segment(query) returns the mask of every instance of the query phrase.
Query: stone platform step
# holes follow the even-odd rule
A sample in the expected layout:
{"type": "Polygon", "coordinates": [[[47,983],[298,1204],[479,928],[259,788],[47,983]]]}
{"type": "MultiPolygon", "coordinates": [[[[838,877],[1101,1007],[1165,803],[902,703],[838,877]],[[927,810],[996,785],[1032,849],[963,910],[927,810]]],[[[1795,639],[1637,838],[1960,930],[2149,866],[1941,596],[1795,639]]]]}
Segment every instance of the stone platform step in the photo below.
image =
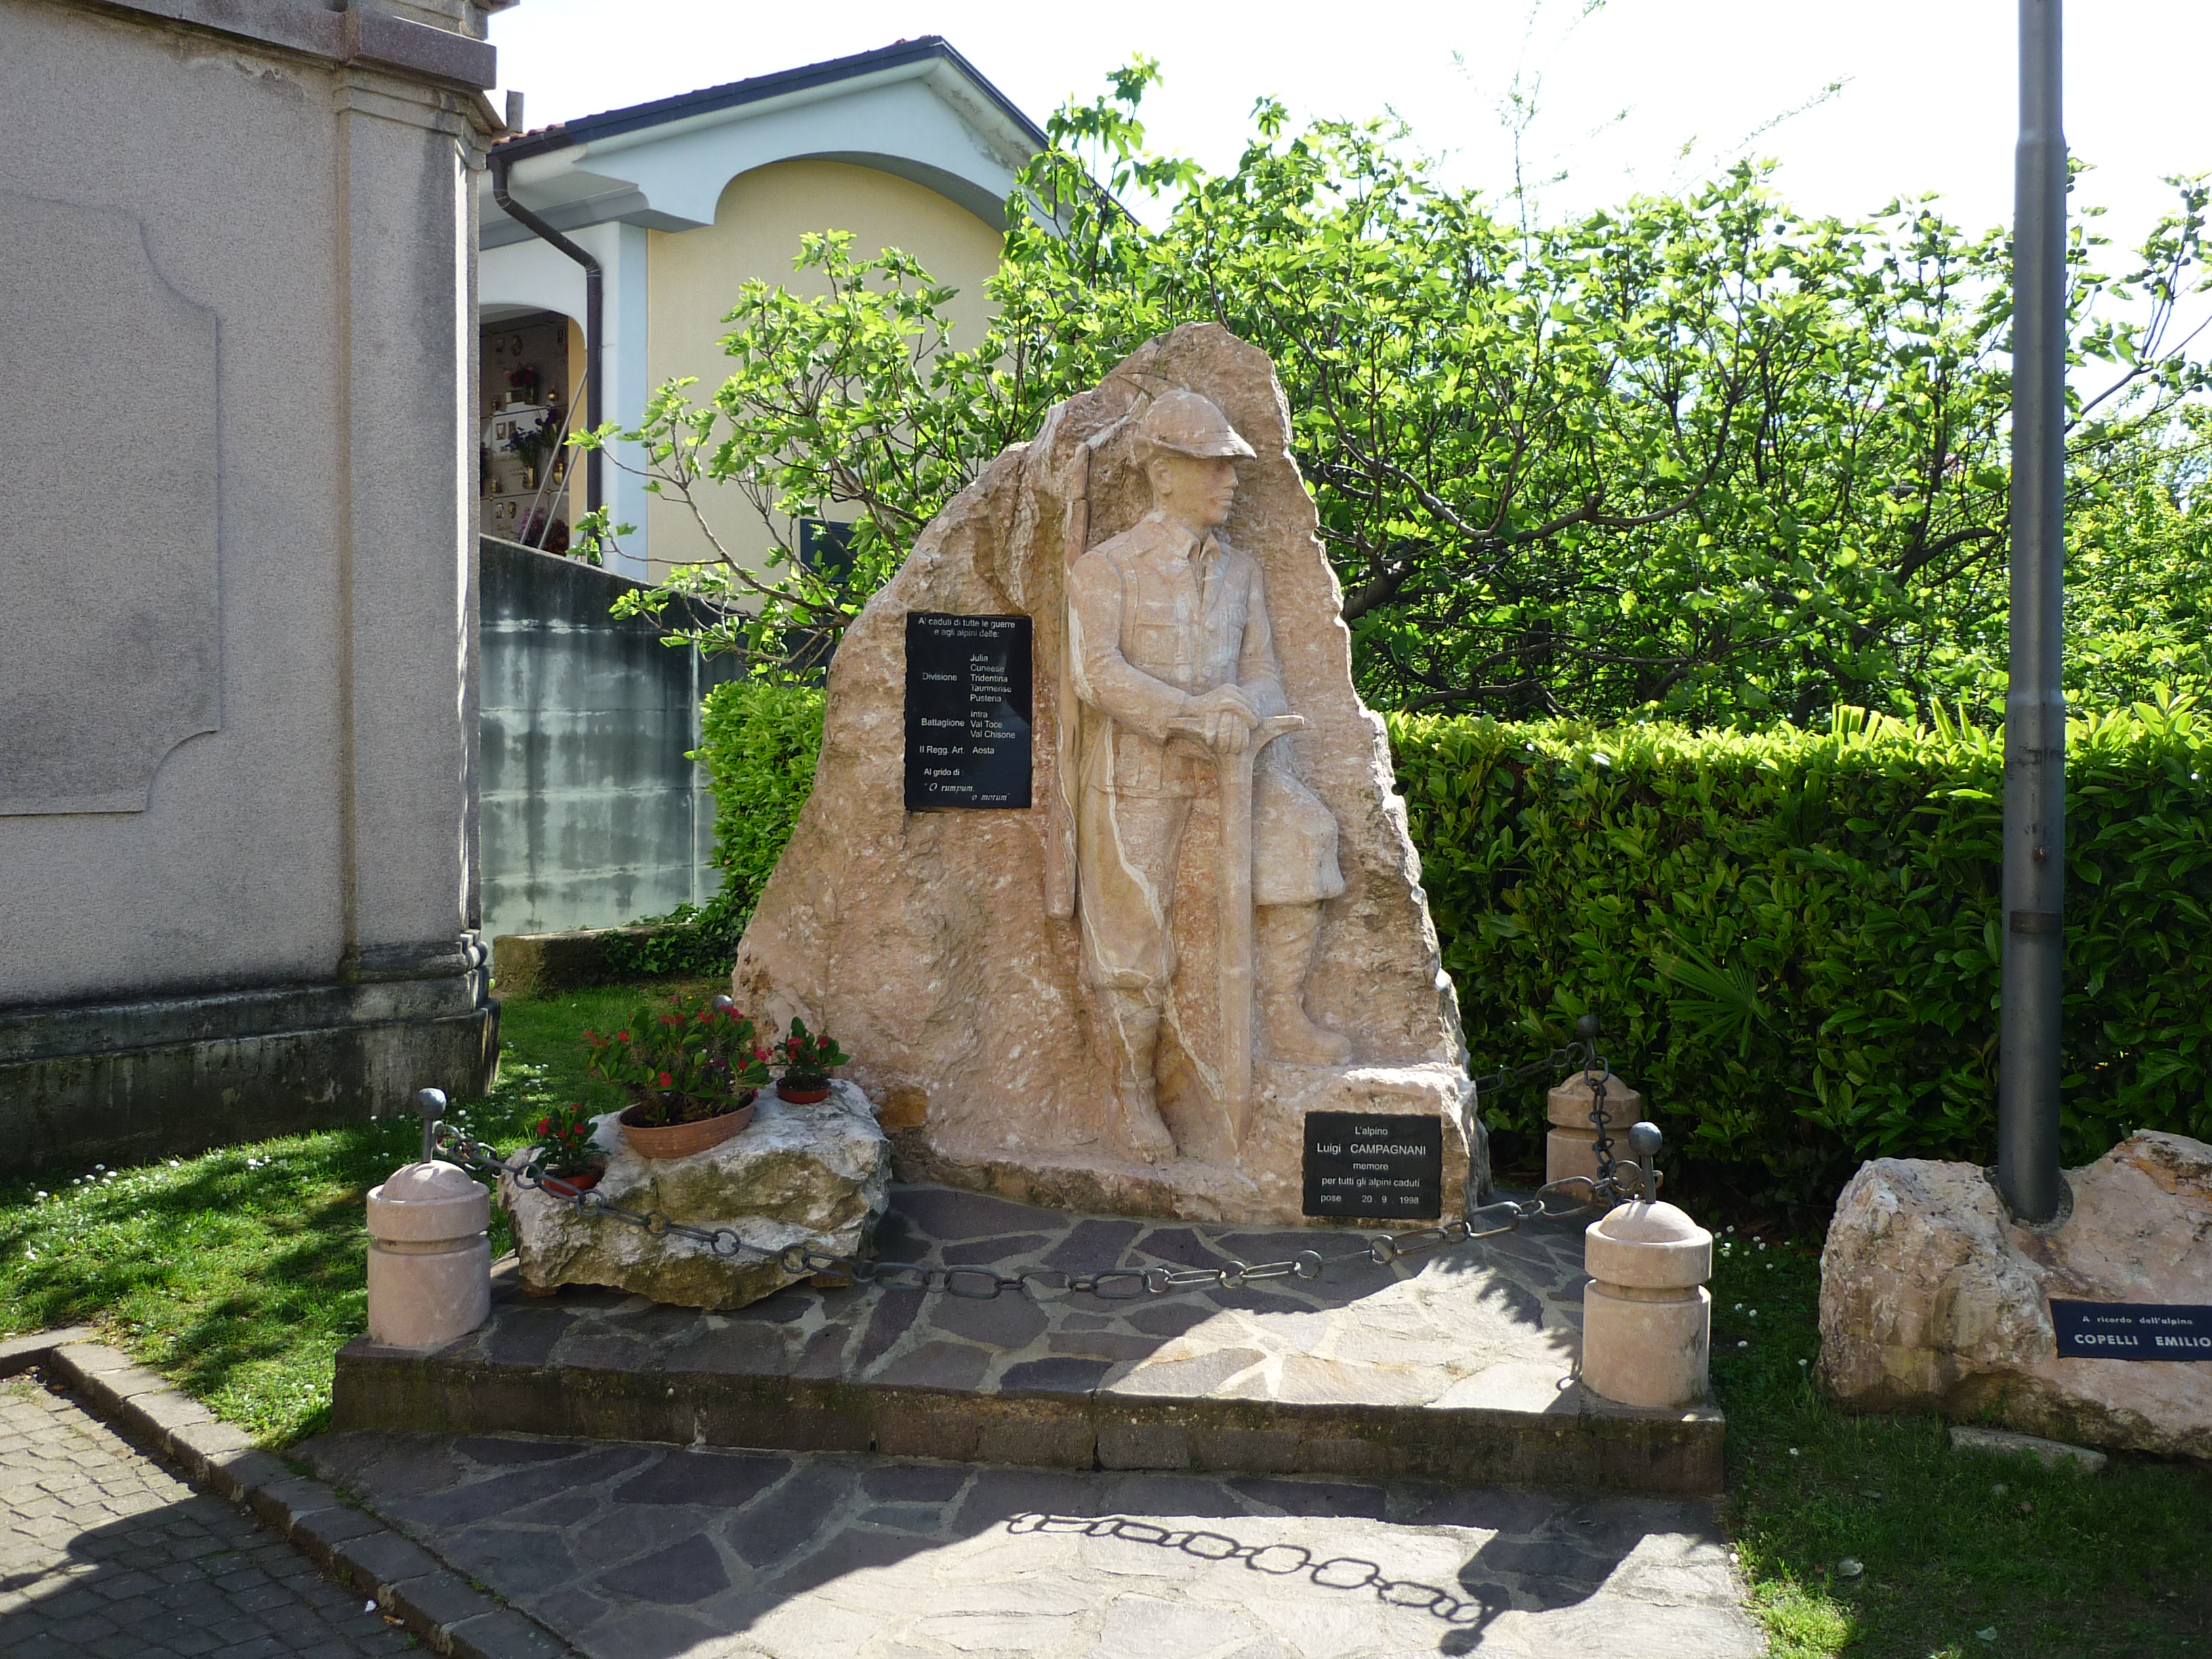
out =
{"type": "MultiPolygon", "coordinates": [[[[509,1261],[496,1273],[492,1316],[477,1332],[428,1356],[353,1341],[338,1355],[332,1428],[520,1433],[765,1449],[860,1452],[1011,1465],[1592,1486],[1689,1496],[1721,1491],[1723,1418],[1716,1407],[1656,1411],[1620,1407],[1578,1383],[1582,1225],[1554,1222],[1382,1267],[1345,1263],[1317,1284],[1294,1279],[1113,1303],[1086,1296],[980,1301],[916,1291],[793,1286],[735,1313],[699,1313],[617,1291],[568,1287],[550,1299],[521,1296],[509,1261]]],[[[1114,1265],[1193,1267],[1356,1249],[1349,1230],[1277,1231],[1066,1214],[945,1187],[897,1187],[877,1242],[884,1258],[1007,1271],[1036,1264],[1087,1273],[1114,1265]]]]}

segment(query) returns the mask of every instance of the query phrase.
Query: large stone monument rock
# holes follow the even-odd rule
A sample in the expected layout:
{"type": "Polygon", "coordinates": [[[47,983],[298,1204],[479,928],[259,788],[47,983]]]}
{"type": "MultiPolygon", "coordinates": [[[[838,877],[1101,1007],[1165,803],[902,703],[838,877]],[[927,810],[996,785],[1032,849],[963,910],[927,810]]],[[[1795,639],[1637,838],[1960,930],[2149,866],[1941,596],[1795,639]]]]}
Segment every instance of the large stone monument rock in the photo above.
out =
{"type": "Polygon", "coordinates": [[[2212,1302],[2212,1146],[2177,1135],[2147,1131],[2130,1137],[2092,1164],[2067,1173],[2073,1209],[2058,1225],[2033,1229],[2013,1223],[1984,1171],[1969,1164],[1883,1158],[1865,1164],[1843,1190],[1822,1256],[1820,1378],[1840,1401],[1868,1411],[1936,1412],[1960,1420],[1991,1416],[2010,1428],[2066,1441],[2212,1459],[2212,1370],[2200,1336],[2150,1340],[2149,1352],[2172,1352],[2173,1358],[2062,1355],[2052,1304],[2130,1304],[2139,1310],[2191,1310],[2212,1302]]]}
{"type": "Polygon", "coordinates": [[[1410,1144],[1443,1139],[1443,1191],[1406,1218],[1457,1212],[1477,1123],[1464,1100],[1463,1047],[1380,721],[1355,695],[1340,588],[1316,538],[1316,512],[1288,449],[1289,410],[1266,355],[1213,325],[1182,328],[1146,344],[1094,390],[1053,408],[1033,441],[1008,450],[929,525],[896,576],[853,624],[834,659],[816,787],[744,938],[732,981],[743,1006],[836,1033],[898,1150],[902,1173],[1068,1206],[1224,1219],[1298,1220],[1308,1113],[1389,1114],[1410,1144]]]}

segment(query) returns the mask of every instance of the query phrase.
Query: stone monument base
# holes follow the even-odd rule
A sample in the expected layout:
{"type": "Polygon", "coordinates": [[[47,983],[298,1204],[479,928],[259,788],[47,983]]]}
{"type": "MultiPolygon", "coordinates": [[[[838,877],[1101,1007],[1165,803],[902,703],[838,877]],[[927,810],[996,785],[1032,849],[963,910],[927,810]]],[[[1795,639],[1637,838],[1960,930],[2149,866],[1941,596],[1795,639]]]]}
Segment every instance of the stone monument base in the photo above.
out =
{"type": "Polygon", "coordinates": [[[1480,1195],[1491,1186],[1486,1134],[1463,1098],[1464,1073],[1449,1065],[1329,1067],[1284,1065],[1262,1060],[1255,1066],[1254,1128],[1239,1160],[1218,1162],[1188,1156],[1152,1164],[1109,1152],[1089,1153],[973,1143],[932,1134],[927,1122],[899,1127],[896,1106],[886,1116],[902,1180],[938,1182],[1055,1208],[1186,1219],[1293,1226],[1304,1224],[1303,1168],[1305,1115],[1316,1110],[1438,1116],[1444,1130],[1441,1216],[1407,1217],[1372,1224],[1405,1228],[1464,1213],[1469,1186],[1480,1195]]]}
{"type": "Polygon", "coordinates": [[[2212,1459],[2212,1363],[2059,1357],[2051,1300],[2203,1305],[2212,1299],[2212,1146],[2177,1135],[2142,1132],[2087,1167],[2067,1172],[2073,1211],[2058,1226],[2033,1229],[2012,1224],[1984,1170],[1963,1164],[1882,1158],[1864,1165],[1843,1192],[1822,1256],[1820,1379],[1839,1402],[1868,1410],[1936,1413],[1960,1420],[1990,1416],[2008,1427],[2060,1440],[2212,1459]]]}
{"type": "MultiPolygon", "coordinates": [[[[592,1145],[609,1158],[595,1191],[610,1205],[640,1213],[659,1209],[677,1223],[708,1231],[730,1226],[748,1244],[771,1252],[799,1243],[834,1254],[852,1255],[865,1247],[884,1209],[890,1165],[888,1146],[865,1097],[854,1085],[839,1080],[824,1102],[800,1106],[785,1103],[772,1088],[760,1092],[750,1124],[719,1145],[684,1158],[655,1160],[630,1149],[611,1113],[598,1119],[592,1145]]],[[[772,1256],[724,1256],[679,1234],[651,1235],[632,1224],[580,1213],[572,1202],[520,1184],[509,1175],[500,1182],[499,1202],[511,1218],[522,1285],[542,1293],[566,1285],[610,1286],[677,1306],[720,1310],[742,1307],[807,1275],[789,1273],[772,1256]]]]}
{"type": "Polygon", "coordinates": [[[1065,1213],[937,1186],[894,1186],[877,1242],[884,1258],[1008,1274],[1043,1266],[1030,1291],[984,1300],[917,1289],[795,1285],[733,1313],[693,1312],[617,1291],[574,1287],[546,1299],[520,1296],[511,1261],[495,1269],[492,1316],[477,1330],[428,1355],[356,1340],[338,1357],[332,1428],[661,1440],[691,1445],[855,1452],[1039,1467],[1583,1486],[1692,1496],[1721,1491],[1723,1415],[1712,1405],[1639,1409],[1599,1398],[1579,1382],[1583,1223],[1577,1217],[1528,1224],[1515,1233],[1378,1267],[1360,1260],[1331,1267],[1318,1282],[1291,1279],[1114,1300],[1057,1291],[1052,1273],[1278,1261],[1310,1248],[1332,1257],[1358,1249],[1360,1236],[1341,1229],[1250,1230],[1065,1213]]]}

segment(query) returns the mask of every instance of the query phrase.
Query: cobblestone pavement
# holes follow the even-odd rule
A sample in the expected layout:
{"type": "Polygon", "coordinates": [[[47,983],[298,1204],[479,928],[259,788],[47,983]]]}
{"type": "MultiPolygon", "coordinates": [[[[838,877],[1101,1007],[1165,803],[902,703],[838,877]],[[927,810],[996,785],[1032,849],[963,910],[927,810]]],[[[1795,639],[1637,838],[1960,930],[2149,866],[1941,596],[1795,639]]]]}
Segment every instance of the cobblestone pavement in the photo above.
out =
{"type": "Polygon", "coordinates": [[[1707,1504],[1569,1492],[1151,1474],[1054,1472],[903,1460],[506,1437],[356,1432],[303,1448],[314,1469],[596,1659],[1387,1659],[1436,1653],[1520,1659],[1747,1659],[1764,1651],[1707,1504]]]}
{"type": "Polygon", "coordinates": [[[0,1654],[6,1659],[139,1659],[139,1656],[216,1656],[222,1659],[301,1655],[328,1659],[404,1652],[416,1644],[363,1607],[362,1599],[325,1581],[306,1559],[228,1504],[196,1492],[69,1400],[25,1377],[0,1382],[0,1654]]]}

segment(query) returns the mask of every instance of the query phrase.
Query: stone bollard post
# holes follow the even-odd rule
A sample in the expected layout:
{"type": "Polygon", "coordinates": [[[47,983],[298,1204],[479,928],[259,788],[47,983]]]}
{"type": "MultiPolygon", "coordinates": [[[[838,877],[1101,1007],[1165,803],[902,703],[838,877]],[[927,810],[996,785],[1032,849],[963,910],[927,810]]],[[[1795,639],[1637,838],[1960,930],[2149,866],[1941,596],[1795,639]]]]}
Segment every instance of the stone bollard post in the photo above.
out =
{"type": "Polygon", "coordinates": [[[425,1349],[439,1346],[478,1328],[489,1312],[489,1191],[458,1167],[441,1160],[404,1165],[368,1195],[368,1229],[371,1237],[368,1266],[368,1334],[373,1341],[388,1346],[425,1349]]]}
{"type": "MultiPolygon", "coordinates": [[[[1593,1092],[1586,1073],[1577,1073],[1547,1092],[1547,1182],[1577,1176],[1595,1181],[1599,1170],[1595,1150],[1596,1132],[1591,1119],[1593,1092]]],[[[1607,1079],[1607,1109],[1609,1127],[1616,1141],[1641,1115],[1643,1097],[1617,1075],[1607,1079]]]]}
{"type": "Polygon", "coordinates": [[[1712,1235],[1671,1203],[1638,1201],[1620,1206],[1586,1229],[1585,1268],[1593,1281],[1584,1287],[1582,1378],[1588,1387],[1606,1398],[1630,1406],[1661,1407],[1694,1405],[1707,1393],[1711,1296],[1703,1286],[1711,1272],[1712,1235]]]}

